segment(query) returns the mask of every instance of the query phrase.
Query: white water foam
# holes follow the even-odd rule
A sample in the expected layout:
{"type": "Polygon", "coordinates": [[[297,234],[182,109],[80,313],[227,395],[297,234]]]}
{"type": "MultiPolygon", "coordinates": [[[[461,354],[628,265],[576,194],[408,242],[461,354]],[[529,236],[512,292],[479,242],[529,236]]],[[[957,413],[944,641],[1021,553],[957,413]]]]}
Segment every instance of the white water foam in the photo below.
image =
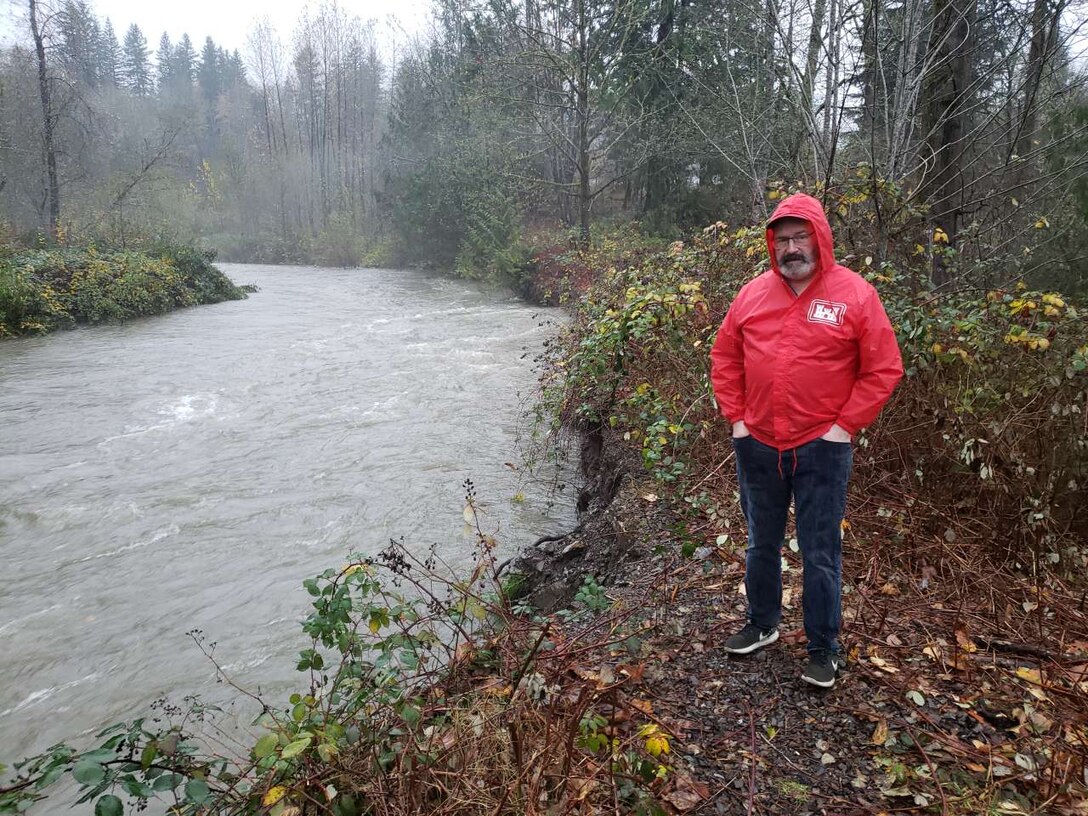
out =
{"type": "Polygon", "coordinates": [[[83,557],[75,563],[81,563],[102,558],[110,557],[151,546],[168,537],[179,533],[180,529],[177,525],[172,524],[155,531],[147,540],[133,542],[116,549],[83,557]]]}
{"type": "Polygon", "coordinates": [[[62,608],[62,604],[55,604],[51,606],[31,613],[20,618],[17,618],[1,626],[0,627],[0,636],[9,630],[37,617],[51,613],[62,608]]]}
{"type": "Polygon", "coordinates": [[[95,679],[101,676],[97,671],[81,678],[59,686],[54,686],[32,692],[22,701],[16,705],[0,712],[0,717],[7,716],[25,709],[50,698],[57,693],[73,688],[87,681],[95,679]]]}
{"type": "Polygon", "coordinates": [[[187,423],[216,416],[219,411],[219,394],[201,394],[183,395],[179,400],[169,402],[155,410],[157,415],[166,420],[148,425],[137,425],[126,427],[124,433],[108,437],[98,444],[99,448],[113,441],[140,436],[152,432],[166,430],[187,423]]]}

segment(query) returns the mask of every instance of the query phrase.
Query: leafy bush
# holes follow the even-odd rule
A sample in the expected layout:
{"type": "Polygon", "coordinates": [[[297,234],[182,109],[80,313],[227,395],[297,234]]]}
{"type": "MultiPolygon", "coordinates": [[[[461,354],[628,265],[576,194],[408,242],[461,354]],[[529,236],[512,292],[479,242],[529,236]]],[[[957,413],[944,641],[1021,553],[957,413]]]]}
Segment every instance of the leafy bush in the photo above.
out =
{"type": "Polygon", "coordinates": [[[151,245],[139,251],[99,251],[93,246],[77,249],[24,250],[0,256],[0,337],[44,332],[81,323],[110,322],[163,313],[176,308],[242,298],[246,295],[212,264],[213,254],[190,247],[167,245],[151,245]]]}

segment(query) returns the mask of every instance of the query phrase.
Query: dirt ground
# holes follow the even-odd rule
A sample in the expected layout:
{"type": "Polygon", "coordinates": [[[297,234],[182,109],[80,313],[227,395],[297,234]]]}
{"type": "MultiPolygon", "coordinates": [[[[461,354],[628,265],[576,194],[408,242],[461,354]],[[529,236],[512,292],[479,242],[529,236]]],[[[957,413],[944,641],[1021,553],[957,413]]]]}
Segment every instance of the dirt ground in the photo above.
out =
{"type": "Polygon", "coordinates": [[[624,455],[598,450],[589,456],[612,461],[591,468],[582,525],[566,538],[540,543],[525,553],[517,567],[530,575],[534,604],[549,611],[566,606],[586,574],[595,576],[639,640],[638,652],[600,650],[595,669],[629,694],[649,702],[654,720],[670,735],[672,777],[660,797],[677,812],[699,814],[1088,814],[1088,620],[1083,599],[1060,586],[1044,587],[1029,599],[991,575],[963,575],[952,581],[877,574],[846,536],[843,646],[850,663],[832,690],[820,690],[800,680],[805,654],[802,625],[800,557],[784,546],[784,614],[779,641],[749,657],[728,655],[722,642],[744,623],[743,547],[706,542],[685,557],[677,519],[650,480],[624,455]]]}

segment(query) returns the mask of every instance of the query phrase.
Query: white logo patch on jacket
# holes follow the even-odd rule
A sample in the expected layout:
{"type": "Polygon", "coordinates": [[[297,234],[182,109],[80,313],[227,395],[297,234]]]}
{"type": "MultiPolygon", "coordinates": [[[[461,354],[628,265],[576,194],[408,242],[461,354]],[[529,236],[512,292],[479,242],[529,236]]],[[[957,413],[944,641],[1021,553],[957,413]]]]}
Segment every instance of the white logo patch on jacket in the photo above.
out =
{"type": "Polygon", "coordinates": [[[847,305],[843,303],[832,302],[818,299],[814,299],[811,303],[808,312],[807,318],[809,322],[823,323],[838,326],[842,326],[847,305]]]}

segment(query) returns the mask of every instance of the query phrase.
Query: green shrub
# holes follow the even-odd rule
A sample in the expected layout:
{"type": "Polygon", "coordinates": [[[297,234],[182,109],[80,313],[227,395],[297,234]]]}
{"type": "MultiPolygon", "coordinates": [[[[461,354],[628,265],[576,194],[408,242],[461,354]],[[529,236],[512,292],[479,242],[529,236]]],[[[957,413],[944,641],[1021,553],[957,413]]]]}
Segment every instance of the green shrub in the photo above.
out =
{"type": "Polygon", "coordinates": [[[212,264],[213,254],[190,247],[154,244],[139,251],[99,251],[94,247],[26,250],[0,256],[0,337],[43,332],[76,324],[110,322],[163,313],[176,308],[242,298],[246,295],[212,264]]]}

